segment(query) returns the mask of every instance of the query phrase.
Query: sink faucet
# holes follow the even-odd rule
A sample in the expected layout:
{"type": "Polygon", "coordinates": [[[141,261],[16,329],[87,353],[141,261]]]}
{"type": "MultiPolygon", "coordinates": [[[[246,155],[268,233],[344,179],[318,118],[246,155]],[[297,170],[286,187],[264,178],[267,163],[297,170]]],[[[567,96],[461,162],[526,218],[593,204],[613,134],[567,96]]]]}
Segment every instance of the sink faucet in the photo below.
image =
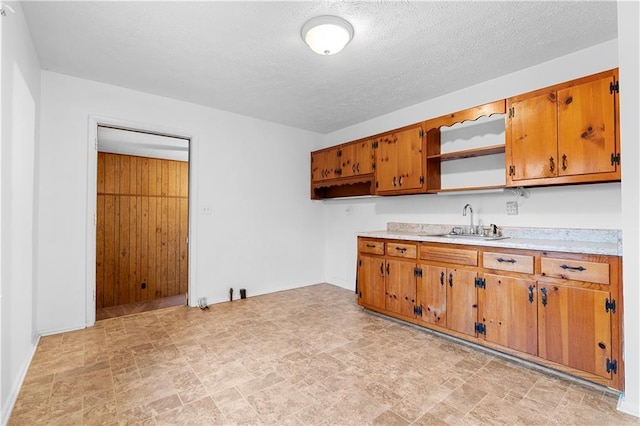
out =
{"type": "Polygon", "coordinates": [[[463,216],[467,216],[467,210],[469,210],[470,216],[470,224],[469,233],[471,234],[475,234],[475,229],[473,221],[473,210],[471,205],[470,204],[466,204],[463,209],[463,216]]]}

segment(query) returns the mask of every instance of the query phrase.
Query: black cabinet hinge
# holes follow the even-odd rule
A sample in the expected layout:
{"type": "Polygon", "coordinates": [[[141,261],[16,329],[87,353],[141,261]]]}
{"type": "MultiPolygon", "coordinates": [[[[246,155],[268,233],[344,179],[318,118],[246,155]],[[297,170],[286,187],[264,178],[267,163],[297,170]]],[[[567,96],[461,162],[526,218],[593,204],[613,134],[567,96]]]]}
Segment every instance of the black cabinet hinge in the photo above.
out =
{"type": "Polygon", "coordinates": [[[421,140],[424,136],[424,130],[422,129],[420,129],[419,133],[419,137],[421,140]]]}
{"type": "Polygon", "coordinates": [[[515,107],[512,107],[508,109],[508,118],[511,118],[515,116],[515,107]]]}
{"type": "Polygon", "coordinates": [[[372,148],[375,149],[377,149],[379,144],[378,145],[378,141],[374,141],[372,144],[372,148]]]}
{"type": "Polygon", "coordinates": [[[509,171],[508,172],[509,176],[513,176],[515,175],[515,171],[516,169],[514,165],[510,165],[509,167],[509,171]]]}
{"type": "Polygon", "coordinates": [[[617,360],[610,360],[608,357],[606,360],[606,369],[607,373],[610,373],[617,374],[617,360]]]}
{"type": "Polygon", "coordinates": [[[362,261],[360,258],[358,261],[358,265],[361,266],[362,266],[362,261]]]}
{"type": "Polygon", "coordinates": [[[420,176],[419,181],[419,182],[421,185],[424,184],[424,176],[420,176]]]}
{"type": "Polygon", "coordinates": [[[362,293],[360,290],[359,294],[359,298],[362,298],[362,293]]]}
{"type": "Polygon", "coordinates": [[[379,187],[379,183],[380,182],[376,181],[375,186],[377,189],[379,187]]]}
{"type": "Polygon", "coordinates": [[[619,165],[621,160],[620,159],[620,153],[614,154],[616,153],[612,153],[611,156],[611,165],[617,164],[619,165]]]}
{"type": "Polygon", "coordinates": [[[484,278],[476,277],[475,280],[475,287],[480,288],[486,288],[486,281],[484,278]]]}
{"type": "Polygon", "coordinates": [[[337,157],[342,157],[342,150],[338,150],[337,153],[337,157]]]}
{"type": "Polygon", "coordinates": [[[484,334],[486,337],[486,326],[482,323],[475,323],[475,332],[478,334],[484,334]]]}
{"type": "Polygon", "coordinates": [[[421,268],[417,267],[415,268],[414,269],[414,277],[421,277],[423,276],[423,272],[421,268]]]}
{"type": "Polygon", "coordinates": [[[423,314],[422,306],[414,306],[414,314],[417,316],[422,316],[423,314]]]}
{"type": "Polygon", "coordinates": [[[616,304],[615,299],[611,298],[613,299],[609,300],[608,297],[605,301],[605,310],[607,313],[611,311],[613,313],[615,313],[616,309],[616,304]]]}
{"type": "Polygon", "coordinates": [[[615,81],[610,83],[610,94],[617,93],[619,93],[619,81],[615,81]]]}

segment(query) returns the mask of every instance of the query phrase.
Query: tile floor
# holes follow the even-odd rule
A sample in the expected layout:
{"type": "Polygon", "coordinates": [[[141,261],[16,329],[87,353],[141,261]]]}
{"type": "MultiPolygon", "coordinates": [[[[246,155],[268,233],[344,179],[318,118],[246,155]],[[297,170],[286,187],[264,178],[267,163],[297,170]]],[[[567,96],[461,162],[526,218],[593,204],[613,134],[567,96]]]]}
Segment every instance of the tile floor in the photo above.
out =
{"type": "Polygon", "coordinates": [[[128,315],[175,306],[186,305],[187,301],[185,294],[155,299],[135,303],[119,305],[96,309],[96,320],[100,320],[128,315]]]}
{"type": "Polygon", "coordinates": [[[8,425],[105,425],[128,424],[151,425],[193,424],[352,425],[373,424],[396,425],[417,424],[574,424],[579,425],[640,424],[640,420],[615,411],[617,396],[524,367],[518,364],[358,308],[353,292],[326,284],[318,285],[216,305],[205,311],[195,308],[177,307],[100,321],[92,328],[42,338],[8,425]]]}

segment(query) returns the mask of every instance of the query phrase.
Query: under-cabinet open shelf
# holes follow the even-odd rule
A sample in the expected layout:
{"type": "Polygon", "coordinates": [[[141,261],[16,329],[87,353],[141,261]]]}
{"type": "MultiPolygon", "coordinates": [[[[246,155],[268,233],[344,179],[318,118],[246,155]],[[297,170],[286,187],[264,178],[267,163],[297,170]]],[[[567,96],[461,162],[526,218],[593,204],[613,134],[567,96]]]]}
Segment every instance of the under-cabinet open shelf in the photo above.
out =
{"type": "Polygon", "coordinates": [[[429,160],[434,159],[438,159],[441,161],[446,161],[470,158],[498,154],[505,152],[505,145],[503,144],[470,149],[439,154],[431,155],[426,158],[429,160]]]}

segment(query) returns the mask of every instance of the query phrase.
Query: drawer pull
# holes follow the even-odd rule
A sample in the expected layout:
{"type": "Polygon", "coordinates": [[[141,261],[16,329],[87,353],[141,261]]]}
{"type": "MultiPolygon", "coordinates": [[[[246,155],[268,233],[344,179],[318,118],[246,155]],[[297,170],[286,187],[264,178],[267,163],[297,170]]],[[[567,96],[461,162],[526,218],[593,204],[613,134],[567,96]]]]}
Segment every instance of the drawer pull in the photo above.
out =
{"type": "Polygon", "coordinates": [[[516,264],[516,260],[512,258],[510,259],[499,258],[496,260],[500,263],[504,263],[505,262],[514,264],[515,262],[516,264]]]}
{"type": "Polygon", "coordinates": [[[565,270],[576,271],[584,271],[587,269],[582,266],[574,267],[564,264],[559,267],[565,270]]]}
{"type": "Polygon", "coordinates": [[[377,246],[374,244],[370,244],[370,243],[365,246],[368,248],[374,248],[377,246]]]}
{"type": "Polygon", "coordinates": [[[400,252],[403,253],[405,253],[407,250],[407,248],[401,247],[396,247],[395,249],[400,252]]]}

